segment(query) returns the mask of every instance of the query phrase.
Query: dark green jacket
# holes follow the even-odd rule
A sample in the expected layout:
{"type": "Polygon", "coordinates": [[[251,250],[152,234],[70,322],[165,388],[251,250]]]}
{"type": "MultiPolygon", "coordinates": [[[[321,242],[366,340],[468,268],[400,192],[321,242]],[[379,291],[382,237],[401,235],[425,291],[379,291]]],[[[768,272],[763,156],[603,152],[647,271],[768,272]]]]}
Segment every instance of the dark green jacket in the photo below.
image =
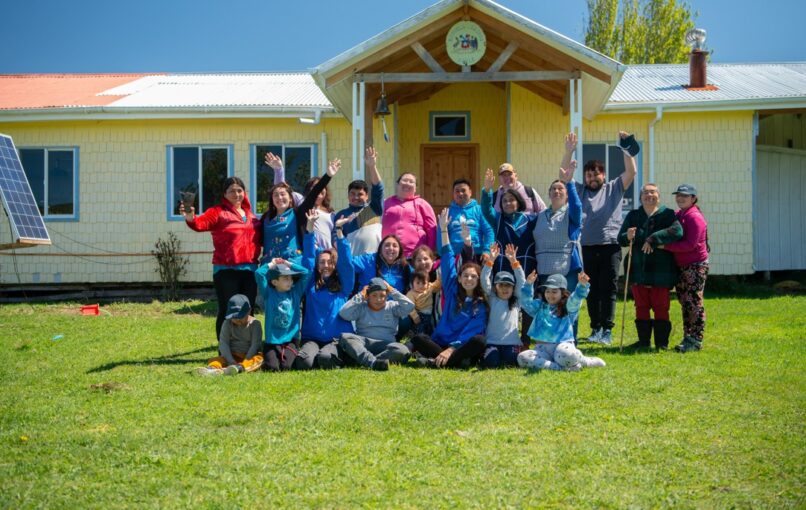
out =
{"type": "MultiPolygon", "coordinates": [[[[654,215],[648,218],[644,208],[640,207],[629,212],[624,221],[618,236],[618,241],[621,246],[630,246],[627,237],[627,230],[636,226],[636,233],[633,243],[632,254],[633,260],[631,265],[629,283],[670,288],[676,284],[678,277],[678,269],[672,253],[664,250],[656,249],[658,245],[665,244],[681,239],[684,231],[677,219],[673,210],[661,205],[654,215]],[[646,240],[655,249],[650,255],[644,254],[641,248],[646,240]]],[[[628,263],[628,257],[624,258],[625,273],[628,263]]]]}

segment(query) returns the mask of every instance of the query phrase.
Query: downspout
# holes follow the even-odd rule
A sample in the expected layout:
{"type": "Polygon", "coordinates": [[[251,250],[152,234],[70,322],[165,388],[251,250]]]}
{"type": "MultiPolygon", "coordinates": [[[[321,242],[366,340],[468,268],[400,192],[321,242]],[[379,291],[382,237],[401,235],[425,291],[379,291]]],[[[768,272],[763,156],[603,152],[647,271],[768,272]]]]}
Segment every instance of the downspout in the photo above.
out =
{"type": "Polygon", "coordinates": [[[662,120],[663,114],[663,105],[656,105],[656,117],[650,122],[649,127],[649,183],[655,183],[655,125],[662,120]]]}

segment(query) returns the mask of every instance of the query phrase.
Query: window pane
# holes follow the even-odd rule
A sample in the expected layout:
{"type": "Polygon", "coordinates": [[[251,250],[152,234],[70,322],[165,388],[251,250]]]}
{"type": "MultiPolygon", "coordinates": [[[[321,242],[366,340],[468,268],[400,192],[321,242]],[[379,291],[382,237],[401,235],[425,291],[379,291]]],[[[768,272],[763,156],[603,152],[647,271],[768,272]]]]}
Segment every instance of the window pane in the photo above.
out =
{"type": "Polygon", "coordinates": [[[253,208],[256,214],[260,215],[266,211],[268,207],[269,195],[270,190],[273,185],[274,174],[273,170],[264,163],[266,154],[270,152],[282,158],[282,146],[278,145],[265,145],[263,146],[256,146],[255,150],[256,180],[256,196],[257,204],[253,204],[253,208]]]}
{"type": "Polygon", "coordinates": [[[286,147],[284,164],[286,171],[286,180],[296,192],[304,193],[304,186],[311,177],[312,151],[310,147],[286,147]]]}
{"type": "Polygon", "coordinates": [[[434,137],[463,137],[467,136],[466,123],[466,118],[463,116],[434,116],[434,137]]]}
{"type": "Polygon", "coordinates": [[[584,160],[583,167],[586,162],[593,160],[597,160],[603,163],[607,163],[606,154],[606,144],[583,144],[583,154],[584,160]]]}
{"type": "Polygon", "coordinates": [[[202,212],[208,208],[220,203],[224,194],[223,184],[228,175],[227,170],[228,164],[227,149],[223,148],[216,148],[214,149],[202,149],[202,170],[203,174],[202,185],[202,200],[201,202],[202,212]]]}
{"type": "Polygon", "coordinates": [[[198,182],[199,162],[198,147],[178,147],[173,149],[173,177],[172,200],[174,201],[173,214],[179,215],[179,202],[181,198],[180,192],[195,192],[197,195],[194,204],[197,214],[199,211],[198,182]]]}
{"type": "Polygon", "coordinates": [[[44,206],[44,155],[45,151],[42,149],[20,149],[19,152],[21,162],[25,173],[28,180],[41,215],[45,215],[44,206]]]}
{"type": "Polygon", "coordinates": [[[73,151],[56,151],[52,150],[48,152],[48,202],[47,206],[48,214],[56,215],[57,214],[72,215],[74,211],[73,196],[74,173],[73,158],[73,151]]]}

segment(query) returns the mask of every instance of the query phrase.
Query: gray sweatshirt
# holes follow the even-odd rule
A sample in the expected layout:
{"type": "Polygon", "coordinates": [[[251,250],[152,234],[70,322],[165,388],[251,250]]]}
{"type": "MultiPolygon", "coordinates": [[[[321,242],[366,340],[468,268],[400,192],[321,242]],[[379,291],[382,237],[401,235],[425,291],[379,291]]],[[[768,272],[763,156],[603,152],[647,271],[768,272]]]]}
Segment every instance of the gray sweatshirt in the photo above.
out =
{"type": "Polygon", "coordinates": [[[521,290],[525,282],[525,274],[521,266],[514,270],[515,281],[514,294],[518,301],[511,310],[508,301],[498,298],[492,284],[492,267],[485,265],[482,270],[481,279],[482,288],[487,295],[490,308],[489,317],[486,332],[486,340],[488,345],[521,345],[518,329],[521,294],[521,290]]]}
{"type": "Polygon", "coordinates": [[[394,342],[399,319],[409,314],[414,308],[414,302],[398,291],[393,289],[388,293],[392,300],[387,300],[384,309],[376,311],[371,310],[362,293],[358,293],[343,306],[339,313],[343,319],[355,322],[355,334],[377,340],[394,342]]]}
{"type": "Polygon", "coordinates": [[[228,364],[237,364],[231,353],[237,353],[244,354],[245,360],[254,356],[259,352],[261,347],[263,330],[260,321],[250,316],[250,322],[244,327],[235,326],[230,319],[224,321],[221,329],[219,341],[219,349],[221,356],[225,358],[228,364]]]}

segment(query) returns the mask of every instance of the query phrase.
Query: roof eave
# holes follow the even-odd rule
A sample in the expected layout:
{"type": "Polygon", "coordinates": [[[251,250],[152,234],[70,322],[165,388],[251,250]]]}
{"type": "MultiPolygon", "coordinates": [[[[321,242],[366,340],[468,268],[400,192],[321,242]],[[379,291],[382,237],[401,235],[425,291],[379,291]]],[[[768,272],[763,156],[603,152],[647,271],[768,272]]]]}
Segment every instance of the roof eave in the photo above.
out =
{"type": "Polygon", "coordinates": [[[605,114],[655,113],[659,106],[665,112],[681,112],[751,110],[802,108],[806,107],[806,96],[798,97],[711,101],[700,101],[654,102],[607,104],[601,112],[605,114]]]}

